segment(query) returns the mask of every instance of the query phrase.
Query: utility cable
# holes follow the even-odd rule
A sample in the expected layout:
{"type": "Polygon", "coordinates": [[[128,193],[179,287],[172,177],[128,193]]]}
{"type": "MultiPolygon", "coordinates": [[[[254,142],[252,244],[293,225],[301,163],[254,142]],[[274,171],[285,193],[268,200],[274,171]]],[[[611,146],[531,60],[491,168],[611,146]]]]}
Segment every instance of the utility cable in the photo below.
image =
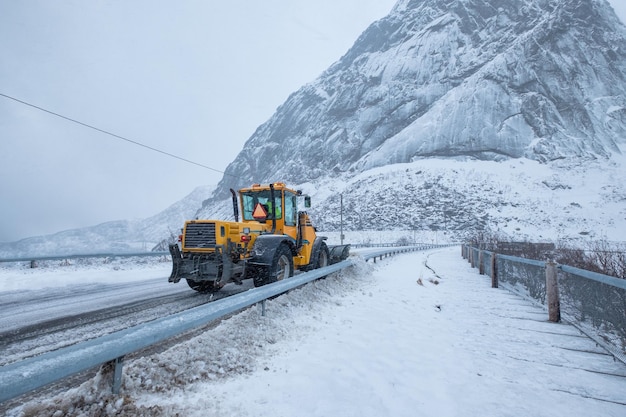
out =
{"type": "Polygon", "coordinates": [[[219,173],[239,178],[238,176],[226,173],[211,167],[198,163],[176,155],[141,143],[116,134],[79,121],[77,120],[38,106],[5,94],[0,92],[0,96],[4,97],[22,104],[36,109],[66,120],[83,126],[130,143],[173,158],[219,173]]]}

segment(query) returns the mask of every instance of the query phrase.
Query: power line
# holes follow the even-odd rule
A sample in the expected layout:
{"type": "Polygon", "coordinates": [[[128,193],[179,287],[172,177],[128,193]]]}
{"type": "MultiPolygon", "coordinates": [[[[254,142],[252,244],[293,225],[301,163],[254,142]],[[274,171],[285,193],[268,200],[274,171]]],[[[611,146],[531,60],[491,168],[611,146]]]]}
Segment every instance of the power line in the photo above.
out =
{"type": "Polygon", "coordinates": [[[41,107],[2,93],[0,91],[0,96],[47,113],[66,120],[83,126],[130,143],[150,150],[200,167],[216,172],[238,178],[236,175],[229,174],[211,167],[204,165],[170,153],[141,143],[130,139],[88,124],[41,107]]]}

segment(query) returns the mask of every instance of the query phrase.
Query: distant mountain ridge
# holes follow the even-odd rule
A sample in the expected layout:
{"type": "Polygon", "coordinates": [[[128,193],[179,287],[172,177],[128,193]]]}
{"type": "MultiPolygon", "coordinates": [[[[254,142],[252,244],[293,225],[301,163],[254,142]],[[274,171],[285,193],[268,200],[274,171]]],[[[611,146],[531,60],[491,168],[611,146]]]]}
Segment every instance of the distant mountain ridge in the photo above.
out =
{"type": "Polygon", "coordinates": [[[64,231],[49,235],[32,237],[15,242],[5,243],[0,243],[0,258],[12,258],[32,256],[49,256],[79,254],[108,253],[123,253],[149,251],[164,240],[178,235],[185,220],[194,218],[197,209],[215,187],[201,186],[195,189],[183,199],[173,204],[163,211],[149,218],[140,220],[126,220],[112,221],[89,227],[64,231]]]}

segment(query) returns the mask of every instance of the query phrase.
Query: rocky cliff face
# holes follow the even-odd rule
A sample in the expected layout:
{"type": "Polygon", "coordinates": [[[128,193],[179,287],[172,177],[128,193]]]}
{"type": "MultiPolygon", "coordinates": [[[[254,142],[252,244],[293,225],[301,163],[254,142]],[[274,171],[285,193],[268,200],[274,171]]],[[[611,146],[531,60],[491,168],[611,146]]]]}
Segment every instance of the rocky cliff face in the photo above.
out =
{"type": "Polygon", "coordinates": [[[258,128],[229,167],[213,198],[206,201],[205,206],[226,197],[229,188],[260,182],[281,180],[293,183],[301,183],[343,173],[357,173],[376,167],[433,157],[478,159],[498,161],[524,157],[544,163],[556,160],[591,160],[608,158],[626,139],[626,31],[605,0],[400,0],[389,15],[371,25],[344,56],[317,79],[291,95],[269,120],[258,128]]]}

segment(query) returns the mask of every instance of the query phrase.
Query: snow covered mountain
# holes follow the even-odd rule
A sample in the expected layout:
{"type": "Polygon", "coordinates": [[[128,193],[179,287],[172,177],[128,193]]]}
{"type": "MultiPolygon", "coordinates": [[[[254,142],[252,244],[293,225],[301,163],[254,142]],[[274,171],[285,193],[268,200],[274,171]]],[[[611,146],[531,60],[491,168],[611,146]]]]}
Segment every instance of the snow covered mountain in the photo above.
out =
{"type": "MultiPolygon", "coordinates": [[[[522,197],[515,204],[504,197],[494,200],[483,191],[496,187],[518,190],[520,196],[528,196],[526,185],[548,202],[560,199],[553,194],[564,188],[595,196],[594,204],[605,208],[603,191],[580,175],[610,165],[626,141],[626,29],[604,0],[451,0],[399,1],[388,16],[374,23],[359,38],[352,48],[317,79],[291,95],[269,120],[259,127],[230,166],[211,199],[205,201],[199,217],[213,217],[230,189],[256,182],[281,181],[298,184],[312,183],[308,191],[315,195],[316,190],[340,190],[353,199],[355,207],[369,207],[368,212],[388,213],[382,217],[347,213],[348,228],[443,228],[443,222],[453,229],[463,230],[510,224],[509,218],[498,218],[503,206],[517,204],[521,209],[515,217],[537,223],[537,205],[522,197]],[[532,180],[539,188],[518,182],[516,172],[504,161],[529,160],[527,167],[544,173],[545,177],[532,180]],[[448,160],[501,162],[495,173],[492,165],[474,164],[470,172],[487,172],[471,186],[458,173],[469,168],[447,164],[448,160]],[[554,185],[553,177],[567,178],[570,171],[578,183],[554,185]],[[468,204],[481,208],[470,215],[461,213],[468,204]],[[395,174],[380,176],[375,169],[382,167],[395,174]],[[434,157],[448,169],[436,169],[434,157]],[[381,195],[372,197],[373,184],[381,195]]],[[[573,227],[573,232],[560,231],[559,236],[591,232],[587,229],[608,228],[608,223],[625,217],[619,208],[602,218],[586,212],[575,222],[557,218],[544,221],[573,227]]],[[[338,223],[338,197],[320,203],[325,209],[316,213],[323,226],[335,228],[338,223]]],[[[608,174],[599,182],[620,187],[617,173],[608,174]]],[[[611,191],[609,200],[623,201],[625,195],[622,189],[611,191]]],[[[570,209],[581,204],[574,200],[562,203],[571,221],[570,209]]],[[[533,236],[554,237],[551,226],[533,236]]]]}
{"type": "Polygon", "coordinates": [[[626,142],[626,30],[604,0],[422,0],[418,1],[400,0],[388,16],[370,26],[347,53],[316,80],[292,94],[268,121],[259,127],[227,170],[216,196],[224,197],[230,187],[280,178],[288,182],[302,182],[319,179],[342,172],[356,173],[375,167],[433,157],[499,160],[524,157],[538,161],[606,159],[618,150],[618,144],[626,142]]]}
{"type": "Polygon", "coordinates": [[[95,232],[105,241],[137,246],[138,242],[159,242],[181,226],[184,218],[231,218],[229,190],[260,182],[284,181],[312,195],[318,204],[311,211],[321,230],[337,231],[340,217],[339,194],[344,195],[344,230],[398,229],[415,230],[446,230],[460,238],[478,230],[494,230],[517,238],[550,239],[577,236],[609,237],[622,240],[621,231],[626,230],[626,191],[622,184],[626,168],[621,151],[626,148],[626,29],[605,0],[399,0],[388,16],[370,25],[345,55],[312,82],[293,93],[268,121],[259,127],[227,170],[217,189],[204,189],[171,210],[146,221],[113,223],[85,230],[85,238],[66,232],[42,243],[24,242],[42,249],[51,246],[93,245],[95,232]]]}

